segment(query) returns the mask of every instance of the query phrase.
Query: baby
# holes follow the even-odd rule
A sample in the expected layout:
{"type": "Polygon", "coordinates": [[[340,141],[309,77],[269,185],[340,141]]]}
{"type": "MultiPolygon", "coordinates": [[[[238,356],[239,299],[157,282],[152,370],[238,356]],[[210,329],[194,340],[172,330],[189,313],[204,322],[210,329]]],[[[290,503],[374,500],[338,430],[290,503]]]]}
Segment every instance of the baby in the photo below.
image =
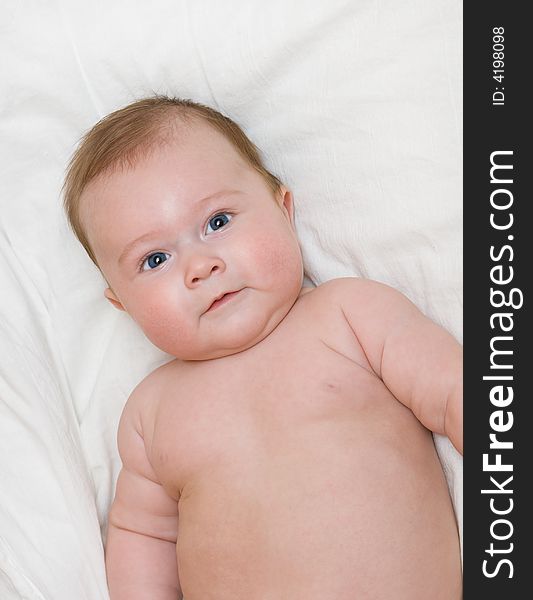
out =
{"type": "Polygon", "coordinates": [[[85,137],[70,163],[64,187],[66,209],[73,229],[107,281],[105,295],[116,308],[126,311],[155,345],[176,358],[151,373],[134,389],[123,411],[117,440],[123,465],[110,514],[105,554],[111,600],[444,600],[461,598],[460,546],[452,505],[430,431],[446,434],[462,454],[462,353],[460,345],[398,292],[383,284],[354,278],[335,279],[316,288],[303,286],[302,258],[295,230],[292,193],[263,166],[257,150],[235,123],[210,108],[188,101],[156,97],[141,100],[104,118],[85,137]]]}

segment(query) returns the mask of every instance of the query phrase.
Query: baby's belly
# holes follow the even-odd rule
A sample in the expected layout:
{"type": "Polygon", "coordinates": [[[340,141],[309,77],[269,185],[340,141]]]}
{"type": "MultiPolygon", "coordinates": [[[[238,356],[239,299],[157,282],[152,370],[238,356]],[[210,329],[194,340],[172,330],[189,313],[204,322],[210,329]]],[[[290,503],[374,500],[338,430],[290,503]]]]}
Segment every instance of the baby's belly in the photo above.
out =
{"type": "Polygon", "coordinates": [[[354,404],[352,410],[326,413],[320,418],[294,420],[290,427],[273,428],[248,436],[235,433],[236,446],[227,445],[205,467],[187,479],[179,503],[178,565],[184,597],[188,600],[312,600],[377,600],[458,599],[461,595],[460,554],[455,520],[445,480],[429,432],[383,388],[382,397],[354,404]]]}

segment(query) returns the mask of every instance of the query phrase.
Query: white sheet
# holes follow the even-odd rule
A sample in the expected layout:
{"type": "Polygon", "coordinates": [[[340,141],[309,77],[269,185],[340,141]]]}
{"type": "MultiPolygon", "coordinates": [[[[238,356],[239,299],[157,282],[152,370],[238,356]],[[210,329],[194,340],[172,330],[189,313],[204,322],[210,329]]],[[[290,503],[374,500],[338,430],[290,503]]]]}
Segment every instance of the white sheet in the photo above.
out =
{"type": "MultiPolygon", "coordinates": [[[[192,98],[213,105],[238,121],[263,150],[270,168],[293,189],[306,270],[316,284],[342,275],[359,275],[389,283],[406,293],[423,311],[461,338],[461,2],[457,0],[338,0],[322,1],[202,0],[94,0],[6,0],[0,8],[0,300],[0,597],[4,600],[103,600],[107,598],[101,536],[119,465],[115,440],[117,422],[124,402],[137,381],[168,357],[150,345],[124,314],[113,309],[103,298],[103,283],[66,226],[58,197],[64,169],[78,137],[104,114],[153,91],[192,98]]],[[[461,525],[462,461],[445,438],[436,440],[461,525]]]]}

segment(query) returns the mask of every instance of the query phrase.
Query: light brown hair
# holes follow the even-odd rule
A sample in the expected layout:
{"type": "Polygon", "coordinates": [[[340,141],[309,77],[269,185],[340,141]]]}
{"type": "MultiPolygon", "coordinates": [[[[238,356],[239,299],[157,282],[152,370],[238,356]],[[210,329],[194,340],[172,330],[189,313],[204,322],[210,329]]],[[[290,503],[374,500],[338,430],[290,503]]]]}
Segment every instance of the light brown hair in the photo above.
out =
{"type": "Polygon", "coordinates": [[[236,123],[226,116],[208,106],[185,99],[156,95],[139,100],[111,113],[102,119],[83,136],[68,165],[62,190],[64,207],[70,226],[96,266],[99,267],[80,218],[80,198],[87,185],[98,176],[118,168],[133,167],[139,159],[143,158],[155,147],[164,143],[174,130],[172,126],[177,118],[183,123],[196,118],[205,121],[227,138],[248,164],[261,174],[275,195],[279,192],[282,184],[280,180],[265,168],[257,148],[236,123]]]}

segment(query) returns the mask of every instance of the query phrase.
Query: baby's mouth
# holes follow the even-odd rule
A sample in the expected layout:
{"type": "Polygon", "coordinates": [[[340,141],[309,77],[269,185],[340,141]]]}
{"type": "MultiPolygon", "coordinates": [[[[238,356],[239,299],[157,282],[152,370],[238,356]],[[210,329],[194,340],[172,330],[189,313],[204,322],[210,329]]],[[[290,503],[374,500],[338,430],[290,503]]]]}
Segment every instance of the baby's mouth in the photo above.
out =
{"type": "Polygon", "coordinates": [[[224,304],[225,304],[235,297],[241,290],[225,293],[220,296],[214,300],[210,306],[206,311],[206,313],[214,310],[224,304]]]}

